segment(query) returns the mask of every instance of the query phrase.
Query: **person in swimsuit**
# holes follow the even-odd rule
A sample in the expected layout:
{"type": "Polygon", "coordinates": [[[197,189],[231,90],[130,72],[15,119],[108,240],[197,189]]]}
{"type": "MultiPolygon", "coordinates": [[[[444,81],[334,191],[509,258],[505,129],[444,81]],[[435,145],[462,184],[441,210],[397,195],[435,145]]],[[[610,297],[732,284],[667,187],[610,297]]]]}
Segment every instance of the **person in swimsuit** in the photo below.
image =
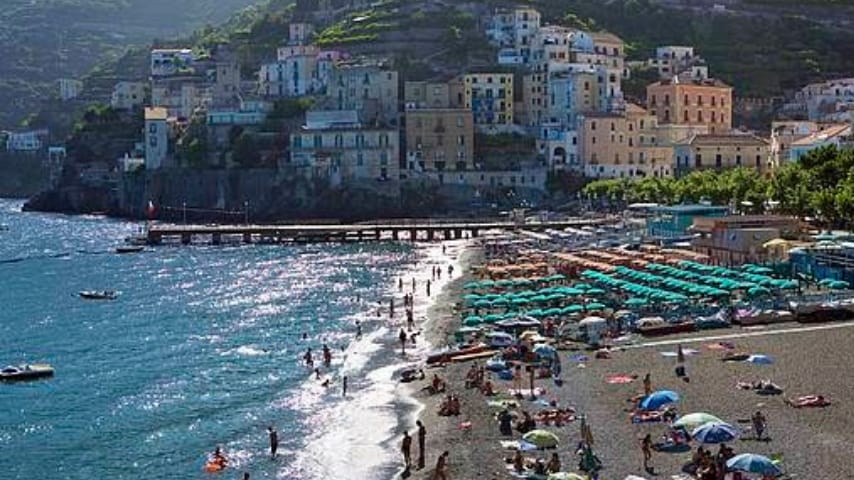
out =
{"type": "Polygon", "coordinates": [[[277,452],[279,442],[277,432],[273,426],[268,426],[268,433],[270,445],[271,457],[275,459],[277,452]]]}

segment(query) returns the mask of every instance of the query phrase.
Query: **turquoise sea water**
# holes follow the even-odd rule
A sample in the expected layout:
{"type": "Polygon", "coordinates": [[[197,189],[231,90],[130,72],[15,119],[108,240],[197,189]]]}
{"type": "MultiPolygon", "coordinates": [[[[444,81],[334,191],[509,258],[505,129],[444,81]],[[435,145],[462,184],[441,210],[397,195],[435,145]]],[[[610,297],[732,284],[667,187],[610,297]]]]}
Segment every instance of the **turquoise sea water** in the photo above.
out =
{"type": "MultiPolygon", "coordinates": [[[[379,347],[354,347],[354,319],[363,318],[367,340],[385,328],[369,314],[398,277],[420,254],[411,246],[383,244],[283,246],[162,247],[138,254],[116,255],[112,249],[138,228],[138,224],[100,218],[19,213],[20,202],[0,201],[0,223],[10,227],[0,235],[0,364],[48,362],[56,367],[56,376],[49,380],[0,386],[0,479],[143,479],[213,478],[202,471],[207,452],[222,444],[235,466],[218,478],[238,478],[241,471],[250,471],[253,478],[318,478],[322,474],[299,456],[323,429],[336,428],[321,412],[341,408],[340,387],[324,390],[298,361],[308,345],[317,351],[324,340],[336,349],[336,361],[330,374],[336,381],[345,365],[351,376],[351,391],[368,390],[379,347]],[[113,289],[122,293],[115,302],[82,301],[75,293],[89,289],[113,289]],[[266,425],[275,424],[281,438],[280,459],[272,462],[267,455],[266,425]]],[[[341,462],[341,467],[380,459],[355,458],[341,462]]]]}

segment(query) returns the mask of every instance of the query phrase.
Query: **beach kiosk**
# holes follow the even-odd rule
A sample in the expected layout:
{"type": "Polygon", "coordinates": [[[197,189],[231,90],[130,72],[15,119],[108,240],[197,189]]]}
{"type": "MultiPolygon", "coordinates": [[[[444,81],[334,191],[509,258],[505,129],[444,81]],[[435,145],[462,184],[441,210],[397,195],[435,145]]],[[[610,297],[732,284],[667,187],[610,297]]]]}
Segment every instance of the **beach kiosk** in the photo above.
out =
{"type": "Polygon", "coordinates": [[[646,229],[646,235],[650,240],[670,243],[690,240],[692,236],[690,229],[696,218],[723,217],[729,215],[729,206],[716,206],[708,204],[683,204],[680,205],[651,207],[650,211],[653,216],[647,220],[646,229]]]}

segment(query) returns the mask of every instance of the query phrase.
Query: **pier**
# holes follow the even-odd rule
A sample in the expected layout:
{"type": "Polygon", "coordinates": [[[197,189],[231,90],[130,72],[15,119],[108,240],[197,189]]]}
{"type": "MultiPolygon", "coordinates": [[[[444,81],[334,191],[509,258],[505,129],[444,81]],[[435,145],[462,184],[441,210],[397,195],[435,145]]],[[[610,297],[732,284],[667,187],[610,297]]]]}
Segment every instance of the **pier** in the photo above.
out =
{"type": "Polygon", "coordinates": [[[498,221],[490,222],[406,223],[346,224],[315,225],[311,224],[267,225],[180,225],[158,224],[149,226],[145,239],[149,245],[159,245],[165,243],[180,243],[186,245],[201,242],[215,245],[228,242],[283,244],[338,242],[391,241],[435,241],[477,237],[483,232],[489,230],[513,230],[539,231],[601,225],[610,221],[604,218],[528,223],[519,223],[498,221]]]}

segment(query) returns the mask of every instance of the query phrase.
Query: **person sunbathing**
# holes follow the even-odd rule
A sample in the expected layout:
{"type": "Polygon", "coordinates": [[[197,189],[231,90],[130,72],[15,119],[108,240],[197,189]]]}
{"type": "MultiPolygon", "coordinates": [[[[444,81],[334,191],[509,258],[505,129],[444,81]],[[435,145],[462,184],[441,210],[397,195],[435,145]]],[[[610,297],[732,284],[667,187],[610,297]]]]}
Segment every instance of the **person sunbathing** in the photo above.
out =
{"type": "Polygon", "coordinates": [[[513,466],[515,472],[520,474],[524,472],[524,458],[522,455],[521,449],[517,449],[512,460],[513,466]]]}
{"type": "Polygon", "coordinates": [[[487,379],[483,384],[481,388],[481,393],[485,396],[493,396],[497,394],[494,390],[493,385],[490,379],[487,379]]]}
{"type": "Polygon", "coordinates": [[[527,411],[522,411],[523,418],[517,423],[516,428],[520,433],[524,434],[535,429],[536,429],[536,423],[527,411]]]}
{"type": "Polygon", "coordinates": [[[825,407],[830,405],[830,401],[826,400],[822,395],[808,395],[785,400],[787,404],[795,408],[820,407],[825,407]]]}
{"type": "Polygon", "coordinates": [[[725,362],[732,361],[743,361],[747,360],[750,356],[750,354],[742,352],[727,352],[720,360],[725,362]]]}
{"type": "Polygon", "coordinates": [[[632,423],[659,422],[663,420],[663,413],[658,411],[645,411],[642,410],[633,412],[631,419],[632,423]]]}

